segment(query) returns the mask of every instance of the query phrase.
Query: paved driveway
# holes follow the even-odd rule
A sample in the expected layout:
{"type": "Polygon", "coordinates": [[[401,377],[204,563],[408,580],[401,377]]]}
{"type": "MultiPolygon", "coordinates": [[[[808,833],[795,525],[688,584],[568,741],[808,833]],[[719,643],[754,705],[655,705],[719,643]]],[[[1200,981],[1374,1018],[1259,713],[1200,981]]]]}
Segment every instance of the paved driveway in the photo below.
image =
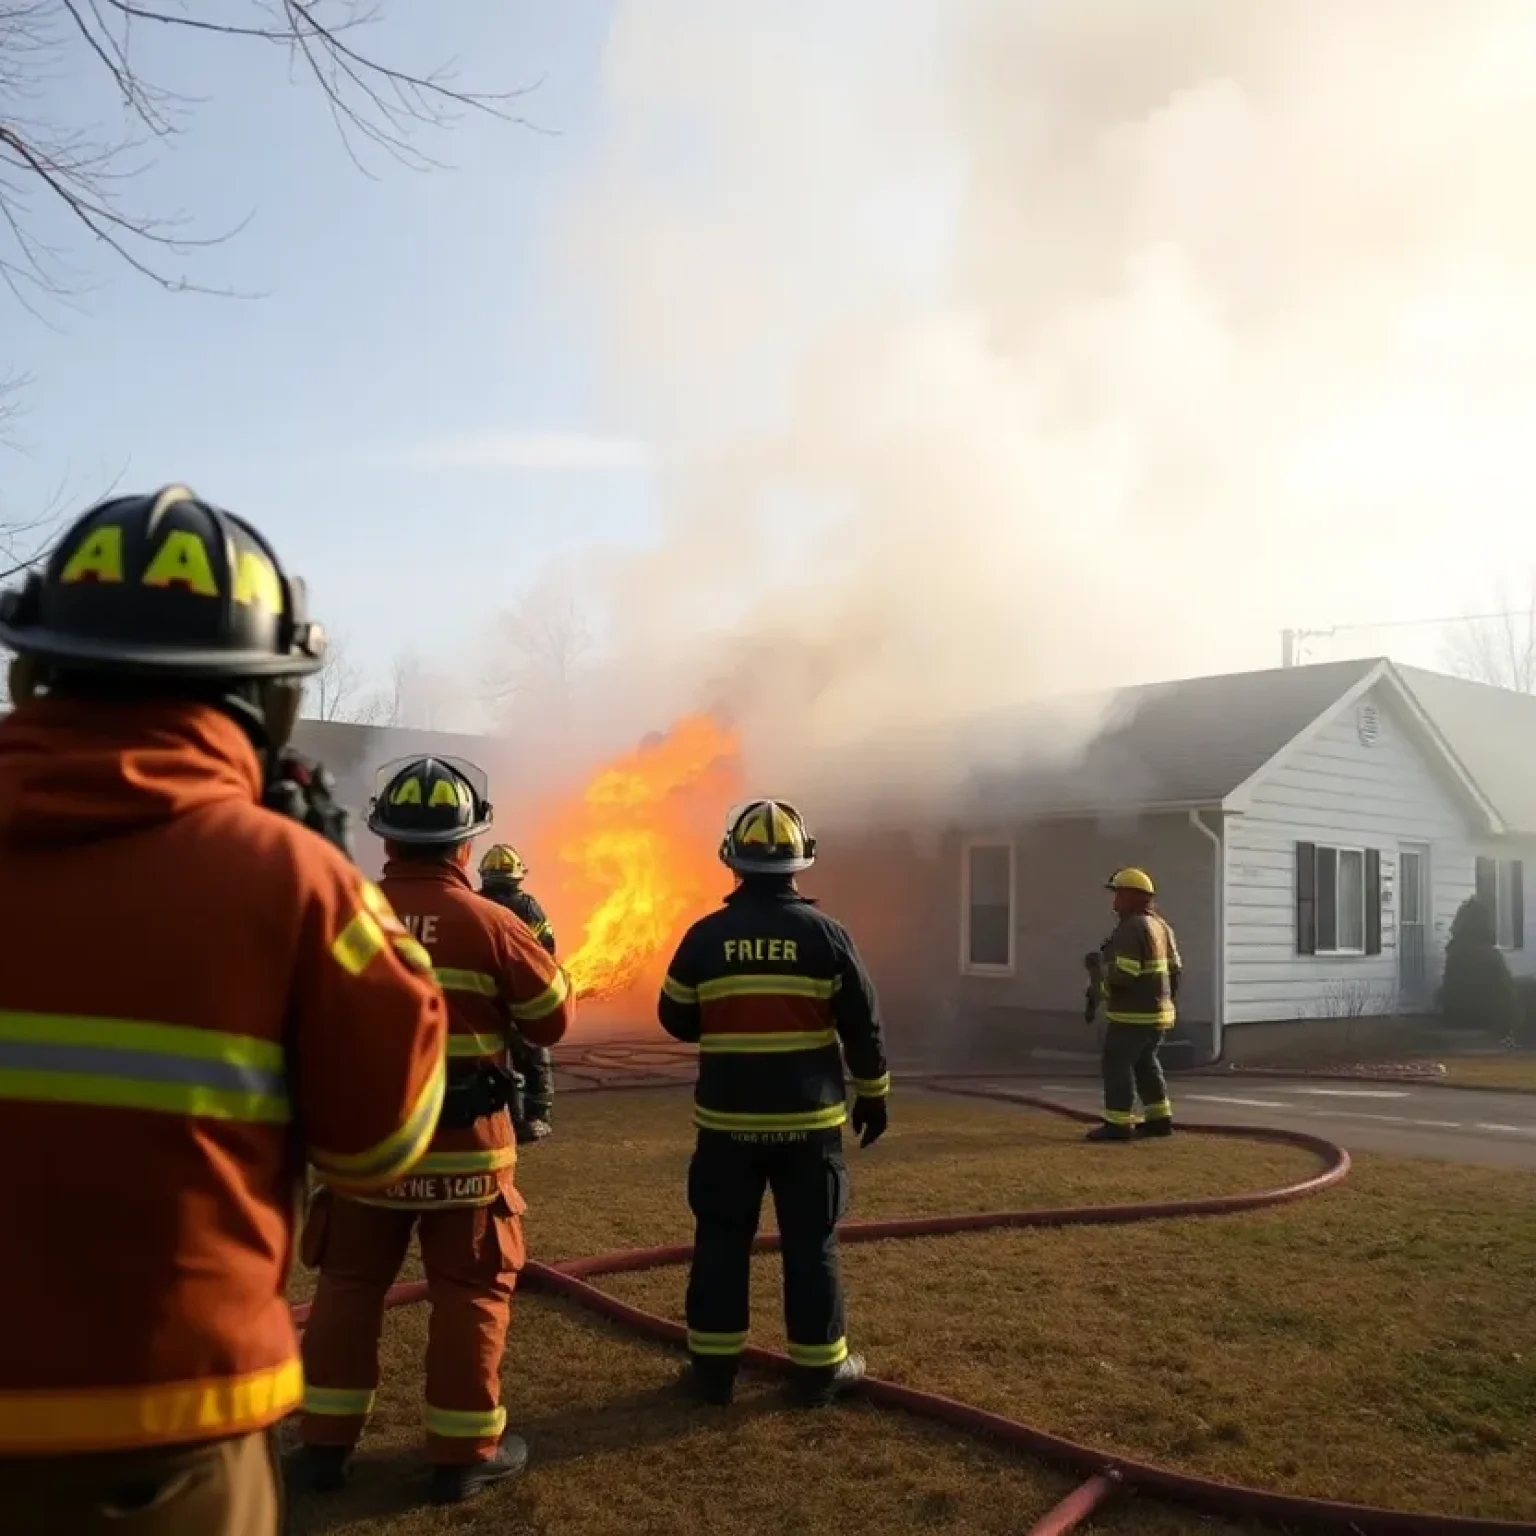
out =
{"type": "MultiPolygon", "coordinates": [[[[1244,1123],[1309,1129],[1353,1149],[1536,1170],[1536,1095],[1387,1083],[1356,1083],[1236,1074],[1229,1076],[1174,1076],[1170,1084],[1177,1118],[1197,1123],[1244,1123]]],[[[1091,1109],[1099,1103],[1098,1083],[1086,1079],[997,1077],[988,1086],[1025,1091],[1091,1109]]]]}

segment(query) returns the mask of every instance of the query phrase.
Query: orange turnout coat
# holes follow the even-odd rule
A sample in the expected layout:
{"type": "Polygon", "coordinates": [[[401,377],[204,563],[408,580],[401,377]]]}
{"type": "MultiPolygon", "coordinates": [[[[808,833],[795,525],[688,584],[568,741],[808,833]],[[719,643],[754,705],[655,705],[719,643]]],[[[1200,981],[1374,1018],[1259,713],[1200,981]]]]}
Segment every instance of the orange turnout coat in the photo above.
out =
{"type": "Polygon", "coordinates": [[[444,1095],[445,1004],[420,952],[377,889],[316,834],[261,807],[260,762],[242,728],[217,708],[199,704],[106,704],[38,698],[0,722],[0,1085],[0,1221],[8,1257],[0,1269],[0,1456],[83,1453],[207,1440],[264,1429],[302,1400],[300,1356],[285,1297],[305,1153],[330,1185],[357,1194],[394,1185],[427,1149],[444,1095]]]}

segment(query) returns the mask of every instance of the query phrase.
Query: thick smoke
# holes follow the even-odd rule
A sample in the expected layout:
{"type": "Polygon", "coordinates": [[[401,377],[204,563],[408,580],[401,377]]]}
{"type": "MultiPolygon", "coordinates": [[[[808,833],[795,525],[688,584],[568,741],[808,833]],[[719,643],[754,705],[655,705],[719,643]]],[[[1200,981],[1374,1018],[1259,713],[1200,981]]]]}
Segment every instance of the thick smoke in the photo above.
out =
{"type": "Polygon", "coordinates": [[[636,734],[684,707],[724,702],[740,719],[757,783],[809,796],[948,788],[979,745],[956,721],[998,719],[993,753],[1071,751],[1100,718],[1094,706],[1005,729],[1020,700],[1276,661],[1276,631],[1302,611],[1358,611],[1458,537],[1459,457],[1485,492],[1490,450],[1516,465],[1536,371],[1528,273],[1536,269],[1536,10],[1525,0],[1292,0],[1271,4],[1210,0],[779,0],[619,0],[605,63],[606,147],[561,227],[558,261],[596,329],[612,427],[657,445],[667,525],[659,548],[600,567],[613,667],[603,719],[636,734]]]}

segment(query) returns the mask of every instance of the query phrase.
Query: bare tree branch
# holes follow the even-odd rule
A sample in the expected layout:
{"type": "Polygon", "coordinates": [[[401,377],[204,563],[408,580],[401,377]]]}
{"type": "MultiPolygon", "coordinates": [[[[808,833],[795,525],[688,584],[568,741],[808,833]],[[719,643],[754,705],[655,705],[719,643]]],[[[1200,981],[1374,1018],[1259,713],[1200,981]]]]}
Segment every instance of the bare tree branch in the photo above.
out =
{"type": "Polygon", "coordinates": [[[555,582],[539,588],[499,620],[494,662],[481,680],[481,702],[503,713],[520,705],[534,705],[563,719],[568,715],[576,680],[594,644],[594,631],[575,593],[555,582]]]}
{"type": "Polygon", "coordinates": [[[197,236],[185,216],[165,217],[129,195],[133,183],[156,163],[156,147],[187,131],[199,99],[156,76],[131,47],[136,37],[185,33],[213,47],[271,48],[287,56],[291,75],[320,91],[348,155],[370,177],[361,152],[369,146],[411,169],[425,170],[440,165],[417,142],[418,133],[448,129],[467,112],[546,132],[517,113],[515,104],[540,83],[496,94],[459,87],[450,68],[419,70],[393,65],[355,40],[380,14],[379,0],[232,0],[233,18],[215,21],[205,0],[166,0],[148,5],[126,0],[0,0],[0,281],[33,313],[38,299],[66,299],[87,285],[69,259],[71,229],[139,275],[169,291],[232,292],[195,281],[183,267],[196,251],[229,241],[248,223],[197,236]],[[82,107],[65,123],[37,109],[47,83],[106,85],[122,117],[121,131],[79,125],[90,109],[82,107]]]}
{"type": "Polygon", "coordinates": [[[1497,617],[1466,621],[1448,635],[1443,652],[1444,663],[1458,676],[1526,693],[1536,693],[1536,573],[1531,573],[1523,605],[1500,597],[1497,617]]]}

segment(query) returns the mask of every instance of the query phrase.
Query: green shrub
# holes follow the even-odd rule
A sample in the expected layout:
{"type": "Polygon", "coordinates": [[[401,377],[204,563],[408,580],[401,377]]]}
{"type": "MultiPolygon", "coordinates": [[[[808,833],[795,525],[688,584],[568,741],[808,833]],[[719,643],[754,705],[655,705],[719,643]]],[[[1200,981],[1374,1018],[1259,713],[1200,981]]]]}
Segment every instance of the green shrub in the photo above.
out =
{"type": "Polygon", "coordinates": [[[1522,1001],[1503,955],[1497,947],[1492,916],[1475,896],[1464,902],[1454,917],[1446,950],[1439,1005],[1447,1028],[1489,1035],[1501,1041],[1524,1033],[1522,1001]]]}

